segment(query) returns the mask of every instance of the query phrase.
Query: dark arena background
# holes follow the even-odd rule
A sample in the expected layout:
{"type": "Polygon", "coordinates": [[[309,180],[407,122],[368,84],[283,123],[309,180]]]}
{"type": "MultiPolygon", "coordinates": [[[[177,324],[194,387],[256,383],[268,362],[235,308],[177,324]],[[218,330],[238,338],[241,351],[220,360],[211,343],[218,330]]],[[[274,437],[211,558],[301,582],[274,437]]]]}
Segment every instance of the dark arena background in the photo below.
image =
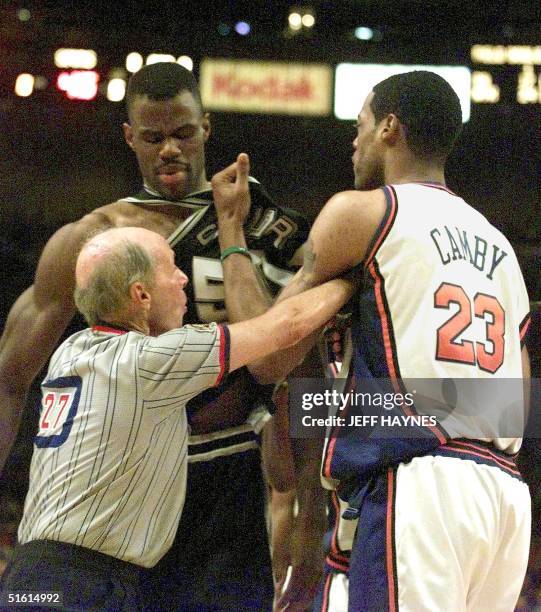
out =
{"type": "MultiPolygon", "coordinates": [[[[75,2],[20,1],[0,3],[0,328],[15,298],[30,284],[40,251],[55,229],[102,205],[140,189],[136,160],[124,141],[121,127],[126,118],[124,102],[107,89],[112,79],[128,80],[127,56],[136,52],[144,61],[155,52],[192,62],[197,79],[209,78],[202,100],[211,113],[212,133],[207,148],[207,176],[231,163],[241,150],[250,153],[253,174],[279,203],[302,210],[312,219],[332,193],[353,187],[351,160],[354,117],[342,120],[334,114],[338,64],[461,66],[469,69],[471,114],[446,170],[448,186],[488,217],[511,241],[518,254],[529,291],[534,317],[530,349],[534,375],[540,378],[541,346],[541,2],[533,1],[346,0],[301,2],[215,1],[109,2],[82,0],[75,2]],[[55,51],[61,48],[94,50],[95,67],[55,66],[55,51]],[[78,89],[73,70],[95,70],[98,90],[78,89]],[[299,82],[278,83],[287,64],[301,65],[299,82]],[[291,100],[310,90],[314,105],[290,104],[291,100]],[[236,93],[227,90],[236,84],[220,80],[220,70],[231,77],[240,74],[236,93]],[[237,72],[243,61],[252,62],[252,72],[237,72]],[[271,84],[256,83],[257,74],[263,80],[268,71],[271,84]],[[301,26],[289,16],[296,8],[301,26]]],[[[8,557],[26,488],[35,410],[28,407],[18,441],[0,482],[0,541],[3,558],[8,557]]],[[[518,610],[541,610],[541,492],[541,456],[539,440],[527,440],[521,455],[522,469],[531,487],[534,506],[531,563],[518,610]]],[[[363,100],[352,92],[350,103],[358,112],[363,100]]],[[[28,406],[37,400],[35,391],[28,406]]]]}

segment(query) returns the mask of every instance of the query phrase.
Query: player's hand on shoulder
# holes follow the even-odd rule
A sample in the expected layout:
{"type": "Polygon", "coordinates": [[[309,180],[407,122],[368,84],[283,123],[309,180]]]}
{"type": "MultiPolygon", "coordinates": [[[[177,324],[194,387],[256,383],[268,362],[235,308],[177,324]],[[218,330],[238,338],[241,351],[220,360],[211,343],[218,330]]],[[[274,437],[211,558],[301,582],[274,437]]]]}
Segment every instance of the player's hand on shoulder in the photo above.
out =
{"type": "Polygon", "coordinates": [[[248,179],[250,167],[248,154],[244,153],[240,153],[235,162],[223,170],[217,173],[212,177],[211,182],[214,198],[214,203],[217,213],[219,219],[232,219],[242,223],[246,218],[250,209],[250,193],[248,183],[248,179]]]}

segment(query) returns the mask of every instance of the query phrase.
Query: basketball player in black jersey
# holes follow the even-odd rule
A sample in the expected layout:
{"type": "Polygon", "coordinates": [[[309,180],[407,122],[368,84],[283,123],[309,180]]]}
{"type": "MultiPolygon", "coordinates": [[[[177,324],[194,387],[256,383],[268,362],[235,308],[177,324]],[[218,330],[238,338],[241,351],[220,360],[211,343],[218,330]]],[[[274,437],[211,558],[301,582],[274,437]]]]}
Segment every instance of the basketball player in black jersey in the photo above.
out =
{"type": "MultiPolygon", "coordinates": [[[[176,253],[177,263],[193,281],[188,287],[191,309],[184,320],[191,322],[225,319],[215,213],[205,170],[205,146],[210,134],[210,117],[203,111],[198,86],[191,73],[173,62],[146,66],[131,78],[127,93],[128,121],[124,126],[125,139],[136,154],[143,180],[142,192],[101,207],[80,219],[59,229],[47,243],[39,261],[33,285],[20,296],[10,311],[0,343],[0,468],[4,465],[18,430],[27,393],[32,382],[49,357],[75,313],[73,298],[75,261],[81,245],[91,234],[113,227],[136,226],[154,230],[169,240],[176,253]]],[[[273,586],[264,515],[264,501],[257,433],[267,417],[268,397],[246,369],[218,391],[192,402],[189,412],[192,428],[187,501],[174,547],[158,566],[152,609],[205,610],[271,609],[273,586]],[[228,422],[212,420],[212,403],[225,400],[232,408],[228,422]]],[[[256,250],[255,257],[270,293],[286,281],[290,261],[307,236],[308,227],[304,219],[293,211],[281,209],[272,202],[256,180],[251,182],[252,208],[246,231],[249,248],[256,250]]],[[[246,295],[247,317],[260,314],[260,287],[254,287],[254,295],[246,295]]]]}

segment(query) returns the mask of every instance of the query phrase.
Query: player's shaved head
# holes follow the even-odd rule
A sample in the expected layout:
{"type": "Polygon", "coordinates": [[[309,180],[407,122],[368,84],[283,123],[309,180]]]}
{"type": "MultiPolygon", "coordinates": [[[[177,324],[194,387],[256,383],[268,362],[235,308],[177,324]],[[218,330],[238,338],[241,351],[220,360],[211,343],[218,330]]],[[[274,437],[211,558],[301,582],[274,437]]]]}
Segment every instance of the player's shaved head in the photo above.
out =
{"type": "Polygon", "coordinates": [[[409,147],[416,155],[422,158],[436,157],[444,161],[451,151],[462,129],[462,114],[459,98],[447,81],[440,76],[430,71],[413,71],[390,76],[379,83],[373,89],[374,94],[370,104],[377,124],[390,113],[395,114],[406,129],[406,139],[409,147]]]}
{"type": "Polygon", "coordinates": [[[126,93],[126,105],[129,117],[132,118],[132,108],[136,97],[147,96],[149,100],[162,101],[174,98],[184,91],[190,91],[202,113],[202,103],[198,84],[192,72],[175,62],[160,62],[155,64],[146,65],[137,72],[133,74],[129,80],[126,93]]]}
{"type": "Polygon", "coordinates": [[[77,307],[91,326],[101,321],[110,321],[123,312],[130,300],[129,291],[132,284],[139,281],[152,286],[154,275],[155,254],[161,248],[167,247],[167,243],[159,234],[143,228],[135,227],[123,227],[110,229],[95,235],[84,244],[77,259],[75,272],[76,286],[74,297],[77,307]]]}

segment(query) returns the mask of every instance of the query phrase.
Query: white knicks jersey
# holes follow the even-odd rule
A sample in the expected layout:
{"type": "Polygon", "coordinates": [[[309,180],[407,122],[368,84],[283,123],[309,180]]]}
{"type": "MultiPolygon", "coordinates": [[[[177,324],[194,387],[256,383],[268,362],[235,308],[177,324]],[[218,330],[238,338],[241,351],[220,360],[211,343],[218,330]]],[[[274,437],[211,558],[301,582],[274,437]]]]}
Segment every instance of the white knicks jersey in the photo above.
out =
{"type": "Polygon", "coordinates": [[[407,184],[385,188],[390,202],[390,210],[386,220],[387,227],[379,235],[367,264],[368,271],[375,283],[381,283],[380,296],[385,299],[396,346],[394,358],[389,354],[388,364],[391,373],[395,359],[402,378],[429,377],[452,377],[461,378],[497,376],[504,378],[522,377],[520,335],[529,314],[529,302],[520,267],[509,241],[480,213],[443,187],[435,185],[407,184]]]}
{"type": "Polygon", "coordinates": [[[389,379],[395,391],[412,393],[413,403],[396,409],[400,416],[395,421],[380,419],[381,430],[370,432],[368,440],[357,445],[342,433],[332,438],[326,446],[322,473],[325,478],[343,479],[350,472],[368,473],[431,451],[451,438],[477,439],[489,442],[511,454],[519,450],[524,419],[521,348],[529,323],[529,301],[519,264],[509,241],[475,209],[441,185],[413,183],[384,187],[387,211],[367,253],[364,272],[364,283],[359,292],[352,328],[352,358],[348,390],[358,392],[363,381],[389,379]],[[407,421],[420,427],[407,440],[402,426],[392,432],[385,424],[401,425],[407,421]]]}
{"type": "MultiPolygon", "coordinates": [[[[522,387],[507,380],[522,378],[521,343],[529,321],[529,301],[519,264],[510,242],[475,209],[441,185],[429,184],[404,184],[385,188],[390,212],[366,262],[375,297],[375,315],[381,328],[383,356],[389,378],[412,379],[457,379],[454,391],[465,404],[476,393],[472,385],[458,382],[462,379],[505,379],[502,383],[478,384],[477,392],[493,399],[522,392],[522,387]]],[[[443,425],[450,437],[485,437],[482,433],[492,430],[496,434],[500,424],[497,412],[493,424],[491,416],[466,408],[445,418],[443,425]],[[472,428],[476,419],[481,426],[476,435],[472,428]]],[[[502,441],[506,449],[517,452],[519,442],[512,440],[502,441]]],[[[423,405],[416,397],[416,407],[423,405]]]]}
{"type": "Polygon", "coordinates": [[[42,384],[42,403],[23,518],[19,528],[19,541],[53,540],[76,544],[145,567],[153,567],[172,545],[184,503],[187,472],[188,433],[186,402],[203,390],[219,383],[227,372],[229,357],[228,327],[211,324],[185,327],[154,337],[103,326],[86,329],[71,336],[52,355],[46,380],[42,384]]]}

